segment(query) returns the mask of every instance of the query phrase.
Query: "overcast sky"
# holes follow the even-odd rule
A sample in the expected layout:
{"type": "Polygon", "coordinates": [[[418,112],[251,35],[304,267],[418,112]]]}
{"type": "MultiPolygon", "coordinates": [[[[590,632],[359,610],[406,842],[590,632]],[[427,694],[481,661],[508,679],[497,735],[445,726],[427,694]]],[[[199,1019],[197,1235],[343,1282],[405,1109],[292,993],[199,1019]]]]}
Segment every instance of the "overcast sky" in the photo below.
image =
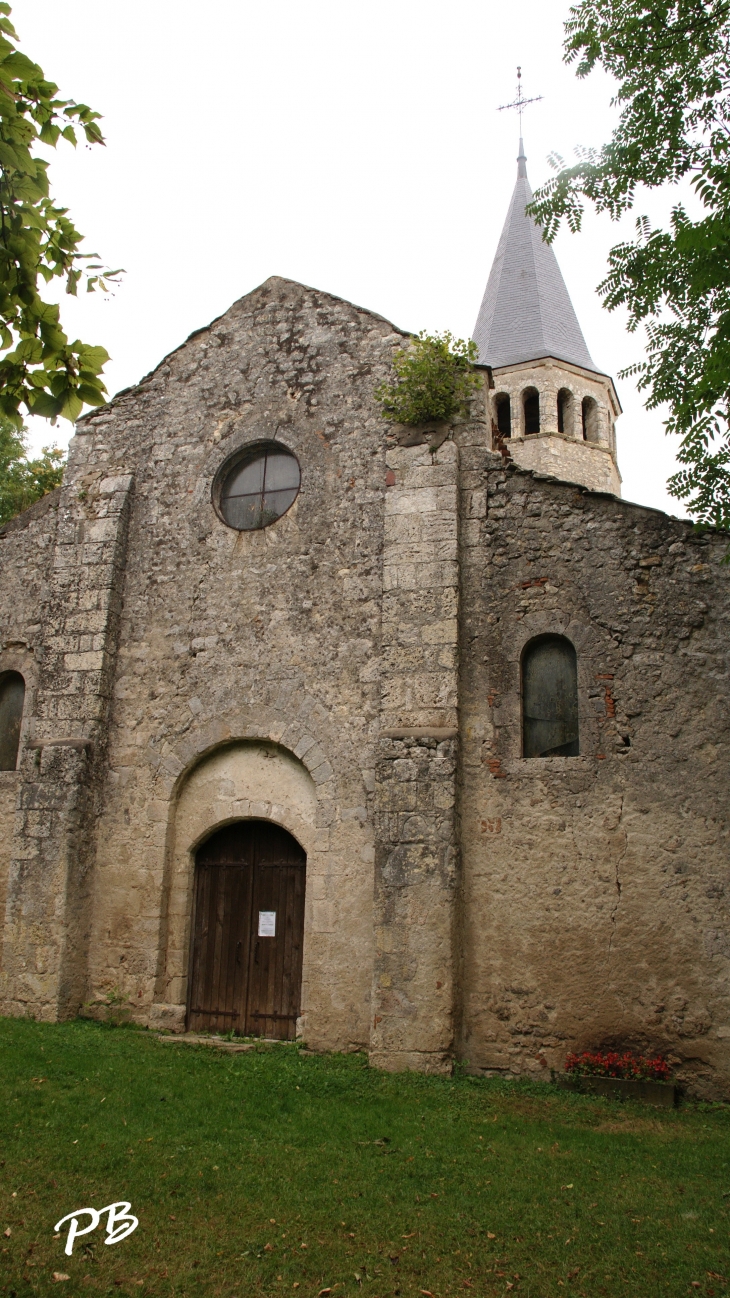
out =
{"type": "MultiPolygon", "coordinates": [[[[518,131],[516,113],[495,111],[514,97],[517,63],[522,65],[525,94],[545,97],[525,113],[524,138],[533,189],[551,174],[546,156],[554,149],[570,160],[575,145],[599,145],[608,138],[614,117],[611,82],[600,72],[581,82],[562,61],[563,22],[569,5],[559,0],[367,0],[210,0],[204,5],[186,0],[17,0],[12,9],[22,48],[67,95],[102,112],[107,148],[58,146],[51,172],[54,197],[69,209],[90,250],[127,272],[113,297],[63,298],[64,323],[71,336],[105,346],[113,358],[106,372],[110,394],[136,382],[182,341],[272,274],[290,277],[379,312],[403,328],[471,334],[515,180],[518,131]]],[[[580,235],[560,234],[555,248],[592,356],[611,375],[642,357],[641,339],[626,333],[620,313],[607,314],[595,293],[611,245],[633,231],[633,216],[618,227],[591,215],[580,235]]],[[[672,443],[664,434],[660,415],[646,412],[631,380],[616,380],[624,412],[617,428],[624,497],[681,514],[663,485],[674,464],[672,443]]],[[[669,195],[647,195],[636,208],[658,220],[668,212],[669,195]]],[[[52,429],[34,420],[33,443],[68,440],[70,425],[52,429]]]]}

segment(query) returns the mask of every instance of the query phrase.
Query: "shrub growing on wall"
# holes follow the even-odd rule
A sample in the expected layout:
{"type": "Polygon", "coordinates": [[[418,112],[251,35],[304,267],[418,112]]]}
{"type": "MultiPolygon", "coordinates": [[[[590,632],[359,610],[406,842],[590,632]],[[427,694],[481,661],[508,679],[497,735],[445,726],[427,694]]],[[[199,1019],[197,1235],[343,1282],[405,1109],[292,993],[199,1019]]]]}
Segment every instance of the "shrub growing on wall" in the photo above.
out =
{"type": "Polygon", "coordinates": [[[481,382],[474,366],[478,352],[475,342],[454,338],[448,330],[442,334],[429,335],[422,331],[411,339],[408,347],[395,353],[393,364],[397,377],[396,384],[383,383],[375,390],[375,397],[381,406],[385,418],[402,424],[413,425],[445,421],[456,415],[468,415],[470,399],[481,382]]]}

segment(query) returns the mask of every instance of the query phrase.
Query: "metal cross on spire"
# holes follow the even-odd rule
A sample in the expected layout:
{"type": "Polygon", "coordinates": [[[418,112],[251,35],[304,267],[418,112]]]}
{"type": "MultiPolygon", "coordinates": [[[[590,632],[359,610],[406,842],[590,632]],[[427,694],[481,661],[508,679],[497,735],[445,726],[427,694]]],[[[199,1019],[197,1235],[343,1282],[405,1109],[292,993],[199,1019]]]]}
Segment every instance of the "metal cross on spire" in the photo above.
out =
{"type": "Polygon", "coordinates": [[[511,103],[504,105],[498,107],[497,111],[503,111],[507,109],[516,109],[519,115],[520,137],[522,136],[522,115],[526,105],[542,100],[543,96],[538,96],[528,99],[523,96],[522,88],[521,67],[517,66],[517,91],[515,100],[511,103]]]}

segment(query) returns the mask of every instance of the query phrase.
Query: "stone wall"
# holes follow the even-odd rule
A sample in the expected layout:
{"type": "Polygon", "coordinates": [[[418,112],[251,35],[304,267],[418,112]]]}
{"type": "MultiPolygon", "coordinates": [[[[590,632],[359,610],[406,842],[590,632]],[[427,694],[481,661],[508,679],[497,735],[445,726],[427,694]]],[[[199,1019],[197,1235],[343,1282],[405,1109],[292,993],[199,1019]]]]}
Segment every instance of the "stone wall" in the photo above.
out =
{"type": "Polygon", "coordinates": [[[462,743],[461,809],[463,869],[462,1029],[458,1052],[475,1070],[544,1074],[549,1066],[560,1068],[568,1050],[613,1045],[668,1053],[694,1093],[730,1095],[730,938],[727,799],[728,779],[728,592],[727,540],[715,535],[700,536],[680,520],[501,466],[477,447],[462,449],[465,511],[481,517],[464,527],[462,555],[462,743]],[[581,756],[527,760],[521,757],[520,658],[530,638],[548,632],[564,633],[576,646],[579,670],[581,756]]]}
{"type": "Polygon", "coordinates": [[[605,448],[559,435],[534,434],[508,444],[515,464],[523,469],[559,478],[565,481],[576,482],[592,491],[621,495],[621,480],[614,461],[605,448]]]}
{"type": "MultiPolygon", "coordinates": [[[[29,737],[29,717],[32,711],[40,655],[41,609],[44,601],[49,563],[55,536],[57,512],[60,494],[55,490],[0,529],[0,570],[2,577],[0,592],[0,673],[11,670],[21,673],[26,683],[24,722],[21,737],[21,753],[29,737]]],[[[7,881],[10,864],[17,801],[22,778],[19,770],[0,772],[0,980],[3,966],[3,944],[7,881]]]]}
{"type": "MultiPolygon", "coordinates": [[[[109,737],[108,769],[99,816],[88,993],[98,1001],[115,988],[131,1002],[140,1021],[182,1027],[186,997],[186,933],[175,872],[190,867],[195,841],[175,842],[179,806],[199,764],[228,749],[257,740],[281,758],[302,763],[317,800],[308,851],[308,890],[304,942],[305,1034],[312,1045],[346,1049],[368,1043],[372,971],[375,744],[379,718],[383,511],[386,476],[384,426],[372,396],[403,336],[382,318],[285,280],[270,280],[174,353],[141,386],[117,398],[110,409],[83,420],[73,446],[69,485],[124,471],[136,476],[109,737]],[[252,534],[235,532],[221,523],[211,503],[212,482],[228,457],[248,442],[275,437],[299,457],[303,489],[289,512],[274,526],[252,534]]],[[[257,806],[264,817],[291,818],[286,781],[273,781],[270,798],[251,797],[237,776],[227,801],[257,806]]],[[[210,806],[211,831],[222,815],[218,797],[210,806]]]]}
{"type": "Polygon", "coordinates": [[[26,1013],[52,1020],[79,1010],[86,988],[91,873],[94,859],[93,832],[98,798],[105,775],[109,711],[122,599],[127,526],[133,478],[129,475],[108,475],[83,488],[69,471],[57,503],[58,516],[38,611],[34,689],[26,699],[20,761],[20,780],[7,878],[2,975],[0,1002],[7,1013],[26,1013]]]}
{"type": "Polygon", "coordinates": [[[458,448],[452,440],[431,451],[427,445],[389,448],[384,537],[381,706],[379,756],[376,772],[375,944],[371,1061],[378,1066],[441,1071],[451,1066],[454,1036],[455,948],[454,908],[458,865],[456,810],[459,578],[458,551],[458,448]]]}

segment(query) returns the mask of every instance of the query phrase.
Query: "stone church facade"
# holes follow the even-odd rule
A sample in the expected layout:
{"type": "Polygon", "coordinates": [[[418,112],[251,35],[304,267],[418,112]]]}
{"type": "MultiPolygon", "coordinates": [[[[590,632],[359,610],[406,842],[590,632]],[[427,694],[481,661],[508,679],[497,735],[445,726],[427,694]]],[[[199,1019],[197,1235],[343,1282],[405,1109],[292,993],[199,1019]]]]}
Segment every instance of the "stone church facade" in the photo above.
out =
{"type": "Polygon", "coordinates": [[[63,485],[0,530],[0,1011],[56,1021],[110,995],[125,997],[135,1020],[154,1028],[234,1030],[305,1039],[312,1049],[366,1050],[377,1067],[447,1071],[457,1059],[476,1072],[548,1076],[569,1050],[615,1045],[667,1054],[692,1093],[730,1095],[730,941],[728,845],[728,539],[619,498],[614,425],[620,410],[612,381],[592,365],[553,255],[524,216],[522,157],[518,187],[477,326],[483,384],[468,418],[420,431],[386,425],[372,396],[407,336],[378,315],[290,281],[272,278],[190,339],[138,385],[78,422],[63,485]]]}

